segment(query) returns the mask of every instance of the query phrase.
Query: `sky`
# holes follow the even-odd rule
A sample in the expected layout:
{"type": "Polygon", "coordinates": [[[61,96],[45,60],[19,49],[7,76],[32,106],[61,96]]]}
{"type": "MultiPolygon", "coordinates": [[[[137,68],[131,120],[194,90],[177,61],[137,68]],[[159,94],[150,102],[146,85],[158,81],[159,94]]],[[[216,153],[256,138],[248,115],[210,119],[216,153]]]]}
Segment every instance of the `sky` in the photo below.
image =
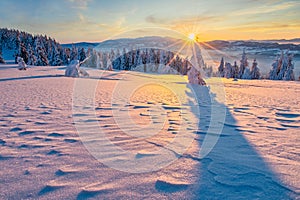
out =
{"type": "Polygon", "coordinates": [[[300,38],[300,0],[181,0],[41,0],[0,0],[0,27],[4,27],[18,29],[35,34],[46,34],[56,39],[62,43],[78,42],[82,41],[91,42],[99,42],[109,39],[129,37],[139,37],[152,35],[176,37],[176,35],[188,35],[192,33],[196,34],[201,41],[215,40],[258,39],[283,39],[300,38]]]}

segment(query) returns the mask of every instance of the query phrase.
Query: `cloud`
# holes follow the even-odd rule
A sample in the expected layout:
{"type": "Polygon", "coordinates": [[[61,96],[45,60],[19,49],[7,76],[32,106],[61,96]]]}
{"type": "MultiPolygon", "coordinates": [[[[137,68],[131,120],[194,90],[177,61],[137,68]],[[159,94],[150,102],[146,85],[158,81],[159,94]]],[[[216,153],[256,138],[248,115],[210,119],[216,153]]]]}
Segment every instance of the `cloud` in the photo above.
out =
{"type": "Polygon", "coordinates": [[[191,24],[200,23],[202,22],[209,23],[218,21],[222,19],[221,17],[208,15],[194,16],[190,16],[183,18],[183,17],[179,19],[174,19],[160,18],[153,15],[150,15],[145,18],[145,20],[146,22],[154,24],[161,24],[165,25],[176,24],[191,24]]]}
{"type": "Polygon", "coordinates": [[[92,1],[93,0],[67,0],[72,3],[72,7],[75,8],[84,10],[88,8],[88,3],[92,1]]]}
{"type": "Polygon", "coordinates": [[[257,7],[254,7],[250,9],[246,9],[239,11],[233,12],[232,16],[233,15],[236,16],[249,15],[253,15],[264,14],[276,12],[289,9],[295,7],[293,6],[297,5],[297,2],[284,2],[280,4],[270,5],[268,4],[257,7]]]}
{"type": "Polygon", "coordinates": [[[300,21],[294,21],[294,22],[287,24],[288,23],[272,22],[267,22],[269,23],[263,22],[253,22],[237,26],[229,28],[226,29],[228,30],[242,32],[250,32],[254,33],[263,32],[267,32],[272,31],[276,33],[277,31],[288,30],[299,30],[300,26],[300,21]]]}
{"type": "Polygon", "coordinates": [[[167,20],[165,19],[159,18],[153,15],[150,15],[146,17],[145,20],[146,22],[154,24],[160,24],[167,23],[167,20]]]}

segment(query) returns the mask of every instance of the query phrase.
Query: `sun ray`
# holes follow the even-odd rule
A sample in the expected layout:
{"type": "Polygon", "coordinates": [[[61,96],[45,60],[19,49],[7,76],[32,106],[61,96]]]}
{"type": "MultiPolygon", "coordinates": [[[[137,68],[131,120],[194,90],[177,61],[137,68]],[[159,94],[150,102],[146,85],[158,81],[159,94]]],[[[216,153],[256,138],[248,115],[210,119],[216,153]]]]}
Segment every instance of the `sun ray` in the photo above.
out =
{"type": "Polygon", "coordinates": [[[166,47],[166,49],[167,49],[176,45],[182,42],[183,41],[179,40],[178,41],[173,43],[166,47]]]}
{"type": "Polygon", "coordinates": [[[202,43],[198,44],[200,49],[200,47],[203,49],[200,45],[201,44],[212,49],[217,52],[220,53],[220,54],[232,59],[236,59],[235,58],[224,52],[216,48],[205,42],[200,42],[202,43]]]}
{"type": "Polygon", "coordinates": [[[173,62],[173,61],[176,57],[177,55],[181,55],[179,53],[184,49],[187,44],[187,42],[185,42],[178,51],[177,50],[173,57],[167,64],[168,65],[173,62]]]}

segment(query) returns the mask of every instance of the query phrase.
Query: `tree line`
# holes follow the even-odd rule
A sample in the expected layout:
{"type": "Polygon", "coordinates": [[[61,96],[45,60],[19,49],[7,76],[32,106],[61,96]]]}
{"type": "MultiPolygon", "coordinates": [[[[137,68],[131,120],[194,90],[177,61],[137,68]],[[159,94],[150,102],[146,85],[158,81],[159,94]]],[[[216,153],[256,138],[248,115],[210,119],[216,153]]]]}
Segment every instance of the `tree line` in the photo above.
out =
{"type": "MultiPolygon", "coordinates": [[[[244,79],[261,79],[262,77],[258,64],[258,62],[254,58],[251,68],[249,65],[248,59],[245,50],[244,50],[240,61],[240,65],[238,66],[236,61],[235,60],[233,66],[231,63],[227,62],[224,61],[224,58],[221,59],[220,64],[218,68],[218,76],[227,78],[244,79]]],[[[271,80],[295,80],[294,69],[293,55],[289,53],[289,51],[284,52],[282,51],[280,56],[278,56],[272,65],[272,67],[266,78],[270,79],[271,80]]]]}
{"type": "Polygon", "coordinates": [[[69,48],[64,48],[54,39],[45,35],[35,35],[25,32],[13,29],[1,28],[0,31],[0,61],[4,62],[2,55],[2,49],[14,50],[14,54],[15,62],[17,62],[17,57],[22,57],[25,63],[29,65],[40,66],[49,66],[47,65],[56,66],[65,65],[69,64],[71,60],[81,58],[82,52],[83,49],[79,50],[75,47],[71,49],[69,48]]]}
{"type": "MultiPolygon", "coordinates": [[[[2,49],[15,50],[14,56],[17,63],[17,57],[22,57],[26,64],[36,66],[55,66],[68,65],[73,60],[85,61],[83,65],[87,67],[91,67],[101,69],[136,70],[146,72],[171,73],[186,75],[188,71],[192,66],[187,57],[183,57],[174,52],[158,49],[138,49],[127,51],[126,47],[121,51],[118,49],[102,52],[89,48],[87,51],[83,48],[78,48],[74,45],[70,48],[64,48],[54,39],[45,35],[34,35],[21,31],[12,29],[0,28],[0,63],[5,63],[2,54],[2,49]]],[[[211,67],[207,67],[202,58],[197,58],[202,74],[208,77],[215,76],[240,79],[258,79],[262,78],[258,63],[255,58],[250,68],[245,50],[244,49],[239,67],[236,61],[232,64],[224,61],[224,58],[222,58],[216,74],[211,67]]],[[[277,57],[267,78],[274,80],[295,80],[293,59],[293,55],[287,51],[282,53],[277,57]]]]}

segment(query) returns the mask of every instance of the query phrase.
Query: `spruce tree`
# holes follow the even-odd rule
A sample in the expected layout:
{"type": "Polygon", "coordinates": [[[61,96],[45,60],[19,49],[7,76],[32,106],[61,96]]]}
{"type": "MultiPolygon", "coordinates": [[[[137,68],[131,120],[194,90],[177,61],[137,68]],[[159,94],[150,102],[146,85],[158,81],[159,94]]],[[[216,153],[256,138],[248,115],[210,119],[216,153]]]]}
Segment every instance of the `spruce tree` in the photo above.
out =
{"type": "Polygon", "coordinates": [[[272,65],[272,68],[269,73],[269,79],[274,80],[295,80],[294,71],[293,73],[294,66],[293,59],[293,55],[288,53],[288,50],[285,54],[282,50],[281,54],[275,61],[272,65]]]}
{"type": "Polygon", "coordinates": [[[245,72],[244,72],[245,70],[248,66],[248,62],[247,58],[248,59],[246,55],[245,49],[243,50],[242,59],[240,61],[240,67],[239,74],[239,78],[243,78],[241,77],[243,76],[245,72]]]}
{"type": "Polygon", "coordinates": [[[287,61],[287,65],[286,70],[284,75],[283,80],[294,81],[295,79],[294,70],[293,72],[294,68],[293,57],[292,53],[291,55],[288,55],[288,52],[286,56],[288,63],[287,61]]]}
{"type": "Polygon", "coordinates": [[[81,48],[81,49],[79,53],[79,61],[81,62],[86,59],[86,54],[84,48],[81,48]]]}
{"type": "Polygon", "coordinates": [[[218,68],[218,72],[220,77],[224,77],[224,68],[225,70],[224,63],[224,59],[222,56],[219,67],[218,68]]]}
{"type": "Polygon", "coordinates": [[[72,48],[70,58],[71,62],[73,60],[78,60],[78,48],[74,45],[72,45],[72,48]]]}
{"type": "Polygon", "coordinates": [[[236,61],[234,61],[234,64],[232,68],[233,68],[233,78],[236,78],[234,79],[238,78],[239,72],[239,68],[236,61]]]}
{"type": "Polygon", "coordinates": [[[2,47],[0,45],[0,63],[5,64],[5,62],[2,55],[2,47]]]}
{"type": "Polygon", "coordinates": [[[226,62],[224,72],[224,77],[227,78],[232,78],[233,77],[232,70],[233,72],[232,68],[232,65],[230,63],[226,62]]]}
{"type": "Polygon", "coordinates": [[[27,65],[29,60],[29,55],[26,48],[24,43],[22,43],[21,42],[19,51],[18,55],[23,58],[24,61],[27,65]]]}
{"type": "Polygon", "coordinates": [[[258,64],[255,58],[252,65],[251,74],[251,79],[260,79],[261,74],[260,72],[260,68],[259,70],[258,64]]]}

